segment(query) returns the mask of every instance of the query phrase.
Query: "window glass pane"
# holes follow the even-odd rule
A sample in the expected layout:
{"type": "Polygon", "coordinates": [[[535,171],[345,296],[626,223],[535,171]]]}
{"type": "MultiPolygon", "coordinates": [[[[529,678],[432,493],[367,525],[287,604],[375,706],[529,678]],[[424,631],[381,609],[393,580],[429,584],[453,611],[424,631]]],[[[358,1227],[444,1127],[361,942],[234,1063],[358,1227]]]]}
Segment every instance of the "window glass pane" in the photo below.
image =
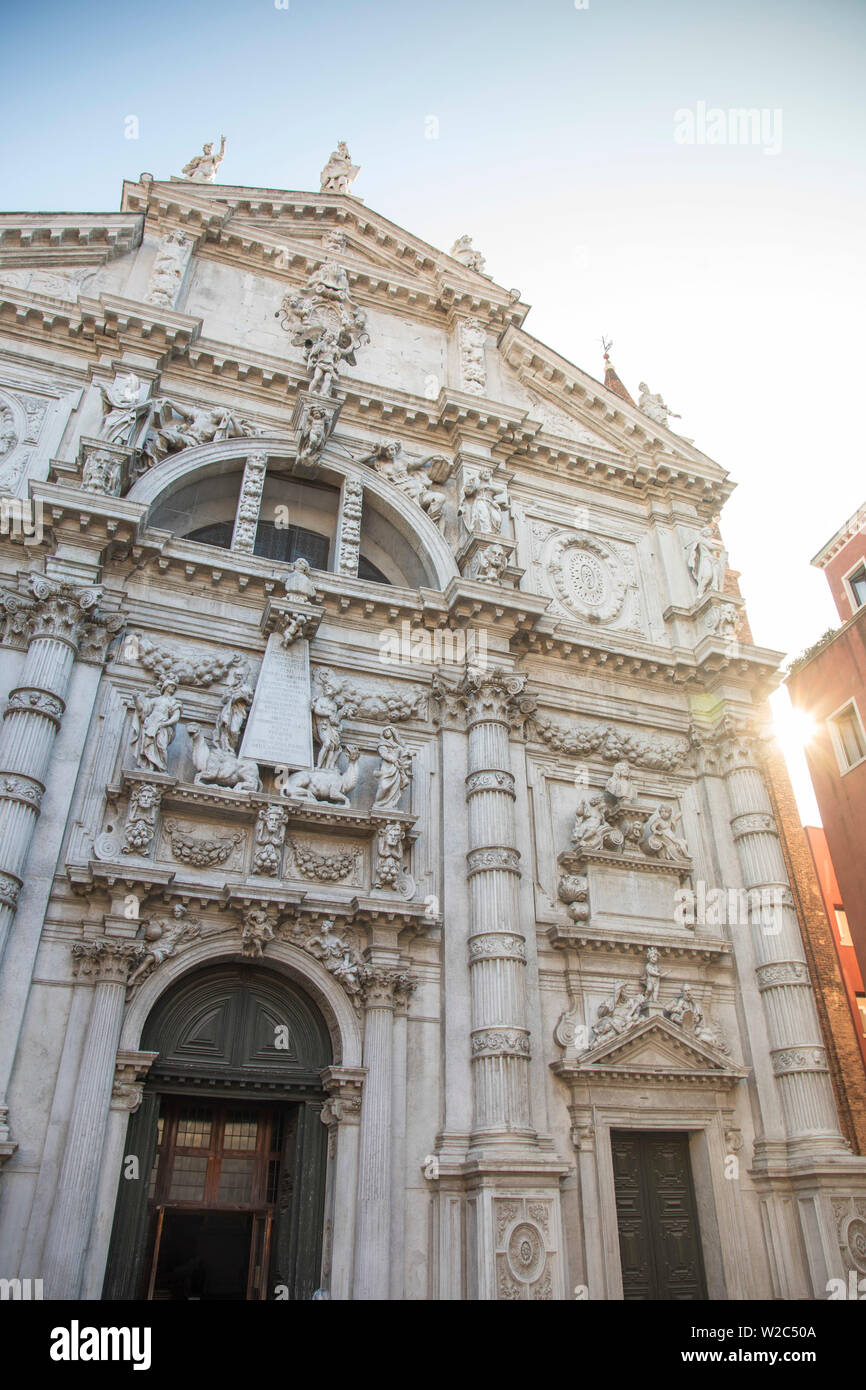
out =
{"type": "Polygon", "coordinates": [[[218,1201],[228,1203],[247,1203],[251,1201],[253,1176],[255,1162],[254,1158],[222,1158],[218,1195],[218,1201]]]}
{"type": "Polygon", "coordinates": [[[257,1141],[258,1123],[254,1112],[244,1111],[229,1111],[226,1120],[223,1144],[224,1150],[255,1150],[257,1141]]]}
{"type": "Polygon", "coordinates": [[[390,584],[390,582],[382,572],[373,564],[363,556],[359,556],[358,577],[365,580],[379,583],[390,584]]]}
{"type": "Polygon", "coordinates": [[[844,756],[849,766],[859,761],[864,755],[863,735],[858,720],[854,711],[850,709],[844,712],[834,721],[838,732],[844,756]]]}
{"type": "Polygon", "coordinates": [[[866,567],[861,566],[849,579],[850,586],[854,594],[856,603],[860,605],[866,604],[866,567]]]}
{"type": "Polygon", "coordinates": [[[155,1190],[160,1158],[158,1150],[155,1155],[148,1184],[147,1196],[149,1200],[153,1198],[155,1190]]]}
{"type": "Polygon", "coordinates": [[[223,521],[200,527],[190,532],[186,538],[201,543],[226,548],[230,548],[234,527],[233,521],[223,521]]]}
{"type": "Polygon", "coordinates": [[[201,1106],[187,1106],[179,1114],[176,1141],[177,1147],[208,1148],[210,1144],[211,1130],[211,1120],[209,1108],[201,1106]]]}
{"type": "Polygon", "coordinates": [[[169,1195],[170,1201],[202,1201],[204,1197],[208,1160],[205,1156],[199,1157],[178,1155],[174,1157],[169,1195]]]}
{"type": "Polygon", "coordinates": [[[853,944],[848,924],[846,912],[841,906],[834,906],[834,912],[841,944],[849,945],[853,944]]]}
{"type": "Polygon", "coordinates": [[[313,569],[327,570],[330,545],[328,537],[307,529],[291,525],[287,527],[277,527],[274,522],[259,520],[253,553],[261,557],[288,563],[300,557],[306,558],[313,569]]]}
{"type": "Polygon", "coordinates": [[[864,1034],[866,1037],[866,994],[857,994],[856,998],[864,1034]]]}

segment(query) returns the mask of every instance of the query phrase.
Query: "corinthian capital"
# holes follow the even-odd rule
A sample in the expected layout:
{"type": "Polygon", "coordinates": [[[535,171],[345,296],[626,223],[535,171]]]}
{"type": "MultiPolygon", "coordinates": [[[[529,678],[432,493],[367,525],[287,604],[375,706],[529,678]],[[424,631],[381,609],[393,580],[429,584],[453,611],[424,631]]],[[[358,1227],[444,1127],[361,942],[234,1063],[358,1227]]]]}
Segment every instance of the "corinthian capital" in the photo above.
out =
{"type": "Polygon", "coordinates": [[[440,718],[453,719],[459,711],[469,726],[483,720],[492,720],[507,724],[511,727],[521,727],[535,708],[535,699],[525,694],[526,674],[512,673],[498,667],[488,669],[468,665],[457,683],[448,683],[439,672],[433,679],[432,693],[439,706],[440,718]]]}
{"type": "Polygon", "coordinates": [[[739,769],[760,768],[762,731],[752,719],[726,714],[714,726],[694,725],[690,728],[690,738],[697,768],[700,773],[726,775],[739,769]]]}
{"type": "Polygon", "coordinates": [[[364,1001],[367,1008],[388,1008],[405,1006],[409,996],[416,987],[416,982],[409,972],[398,967],[378,966],[368,966],[363,969],[361,985],[364,1001]]]}
{"type": "Polygon", "coordinates": [[[154,1052],[123,1051],[118,1052],[115,1064],[115,1075],[112,1089],[111,1108],[134,1113],[140,1106],[143,1096],[143,1089],[149,1069],[159,1054],[154,1052]]]}
{"type": "Polygon", "coordinates": [[[40,574],[23,573],[18,576],[18,592],[7,592],[0,596],[0,605],[8,618],[4,640],[27,646],[34,638],[45,637],[65,640],[78,649],[79,657],[86,661],[103,661],[110,640],[122,626],[123,620],[117,612],[104,611],[100,606],[103,595],[101,586],[83,586],[64,581],[52,579],[40,574]]]}
{"type": "Polygon", "coordinates": [[[140,951],[140,946],[132,941],[102,937],[97,939],[73,944],[72,951],[75,975],[79,978],[88,979],[94,983],[113,983],[125,986],[131,969],[140,951]]]}

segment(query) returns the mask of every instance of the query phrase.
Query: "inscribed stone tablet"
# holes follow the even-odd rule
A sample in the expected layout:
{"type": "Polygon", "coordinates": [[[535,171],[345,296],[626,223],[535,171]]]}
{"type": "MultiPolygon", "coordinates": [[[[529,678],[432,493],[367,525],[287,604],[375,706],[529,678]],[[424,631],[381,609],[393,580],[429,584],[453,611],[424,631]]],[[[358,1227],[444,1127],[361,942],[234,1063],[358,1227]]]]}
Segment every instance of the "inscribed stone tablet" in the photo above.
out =
{"type": "Polygon", "coordinates": [[[269,638],[239,756],[268,765],[283,765],[294,768],[311,767],[313,758],[310,704],[311,694],[308,640],[299,638],[286,648],[279,635],[272,633],[269,638]]]}

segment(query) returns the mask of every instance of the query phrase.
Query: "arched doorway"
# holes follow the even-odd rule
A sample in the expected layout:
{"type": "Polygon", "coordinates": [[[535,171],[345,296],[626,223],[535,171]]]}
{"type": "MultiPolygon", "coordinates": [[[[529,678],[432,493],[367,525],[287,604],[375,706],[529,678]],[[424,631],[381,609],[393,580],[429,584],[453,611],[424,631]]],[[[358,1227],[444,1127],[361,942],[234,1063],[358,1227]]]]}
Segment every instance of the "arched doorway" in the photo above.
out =
{"type": "Polygon", "coordinates": [[[159,1053],[149,1073],[142,1104],[130,1121],[104,1286],[104,1298],[221,1301],[310,1298],[318,1285],[321,1261],[326,1135],[320,1116],[325,1099],[320,1073],[332,1060],[331,1042],[324,1020],[311,1000],[283,977],[254,964],[232,963],[203,969],[181,978],[157,1003],[145,1023],[140,1048],[159,1053]]]}

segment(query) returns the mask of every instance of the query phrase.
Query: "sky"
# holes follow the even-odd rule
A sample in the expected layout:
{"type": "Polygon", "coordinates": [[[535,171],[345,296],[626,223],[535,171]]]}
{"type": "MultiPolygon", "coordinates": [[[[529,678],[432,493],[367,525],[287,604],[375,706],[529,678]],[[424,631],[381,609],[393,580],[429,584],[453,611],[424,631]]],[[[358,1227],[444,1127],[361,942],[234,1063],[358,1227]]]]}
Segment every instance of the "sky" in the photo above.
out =
{"type": "MultiPolygon", "coordinates": [[[[465,231],[487,258],[487,270],[533,305],[525,329],[592,374],[602,377],[601,335],[613,339],[612,359],[631,392],[644,380],[683,418],[670,422],[728,470],[738,485],[721,525],[758,643],[793,657],[838,621],[823,577],[808,561],[866,498],[863,439],[851,428],[863,374],[866,106],[866,0],[655,0],[427,0],[152,0],[148,4],[46,1],[6,8],[2,25],[8,61],[0,94],[0,207],[7,210],[116,210],[124,177],[176,175],[205,140],[229,139],[220,182],[313,191],[330,150],[343,138],[362,171],[352,189],[368,206],[444,250],[465,231]],[[753,133],[741,131],[726,113],[743,107],[763,114],[753,133]]],[[[816,824],[818,816],[784,691],[772,699],[805,821],[816,824]]]]}

